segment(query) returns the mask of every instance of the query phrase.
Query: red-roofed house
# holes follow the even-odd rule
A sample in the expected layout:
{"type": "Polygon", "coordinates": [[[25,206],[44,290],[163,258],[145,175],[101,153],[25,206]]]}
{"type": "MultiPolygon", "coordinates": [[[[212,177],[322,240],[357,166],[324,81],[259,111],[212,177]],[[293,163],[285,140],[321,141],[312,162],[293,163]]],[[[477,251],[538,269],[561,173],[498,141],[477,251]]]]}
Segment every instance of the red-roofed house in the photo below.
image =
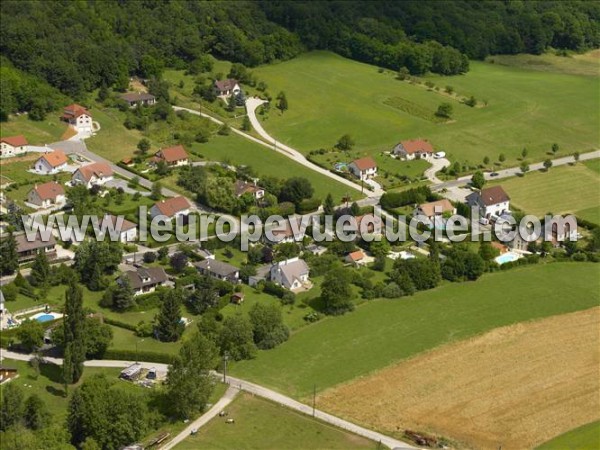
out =
{"type": "Polygon", "coordinates": [[[238,81],[234,79],[228,79],[224,80],[215,80],[214,85],[215,91],[218,96],[226,96],[237,95],[241,90],[238,81]]]}
{"type": "Polygon", "coordinates": [[[346,255],[345,260],[345,262],[353,265],[357,267],[367,264],[367,260],[366,256],[362,250],[357,250],[346,255]]]}
{"type": "Polygon", "coordinates": [[[255,183],[251,183],[241,180],[236,180],[234,187],[235,196],[240,197],[248,193],[252,195],[256,199],[258,200],[264,197],[265,193],[264,189],[255,183]]]}
{"type": "Polygon", "coordinates": [[[377,166],[375,161],[370,157],[364,157],[359,159],[358,159],[351,162],[348,167],[351,172],[357,177],[362,180],[365,180],[377,176],[377,166]]]}
{"type": "Polygon", "coordinates": [[[155,161],[163,161],[169,166],[180,166],[189,164],[189,157],[186,151],[182,145],[179,145],[171,147],[162,149],[158,151],[155,155],[155,161]]]}
{"type": "Polygon", "coordinates": [[[23,135],[19,135],[15,136],[4,137],[0,138],[0,157],[10,157],[18,155],[27,152],[28,141],[26,139],[23,135]]]}
{"type": "Polygon", "coordinates": [[[445,214],[456,214],[456,208],[451,204],[449,200],[445,199],[435,201],[418,205],[414,212],[414,216],[420,215],[428,217],[432,221],[438,217],[441,217],[445,214]]]}
{"type": "Polygon", "coordinates": [[[48,208],[54,205],[63,205],[66,201],[64,188],[58,183],[53,181],[39,185],[36,184],[33,189],[30,190],[28,194],[28,203],[40,208],[48,208]]]}
{"type": "Polygon", "coordinates": [[[72,184],[82,184],[89,188],[90,188],[94,185],[103,185],[107,182],[113,179],[113,169],[106,163],[95,162],[78,168],[72,175],[72,184]]]}
{"type": "Polygon", "coordinates": [[[190,204],[183,196],[179,196],[160,201],[154,204],[150,210],[150,214],[153,219],[158,216],[165,216],[170,219],[176,219],[177,217],[190,215],[190,204]]]}
{"type": "Polygon", "coordinates": [[[47,153],[40,157],[34,164],[34,170],[41,174],[55,174],[66,169],[67,165],[68,159],[64,152],[59,150],[55,150],[55,151],[47,153]]]}
{"type": "Polygon", "coordinates": [[[427,140],[417,139],[415,140],[410,140],[402,141],[393,148],[392,152],[393,154],[399,156],[403,159],[410,160],[414,159],[427,158],[431,157],[434,151],[432,146],[427,140]]]}
{"type": "Polygon", "coordinates": [[[80,105],[76,104],[72,104],[65,107],[61,119],[74,127],[78,132],[92,133],[92,117],[90,112],[84,107],[80,105]]]}

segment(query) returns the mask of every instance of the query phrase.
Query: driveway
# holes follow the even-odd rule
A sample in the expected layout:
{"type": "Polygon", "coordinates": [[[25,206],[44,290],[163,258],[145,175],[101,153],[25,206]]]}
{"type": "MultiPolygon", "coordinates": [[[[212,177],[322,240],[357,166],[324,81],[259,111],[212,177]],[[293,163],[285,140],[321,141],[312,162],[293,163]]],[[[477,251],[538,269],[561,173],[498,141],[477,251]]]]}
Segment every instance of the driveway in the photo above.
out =
{"type": "Polygon", "coordinates": [[[445,158],[441,158],[437,159],[433,158],[430,160],[426,160],[431,163],[431,167],[427,169],[424,173],[428,180],[434,184],[438,184],[443,182],[436,177],[436,173],[442,169],[442,168],[450,165],[450,161],[445,158]]]}

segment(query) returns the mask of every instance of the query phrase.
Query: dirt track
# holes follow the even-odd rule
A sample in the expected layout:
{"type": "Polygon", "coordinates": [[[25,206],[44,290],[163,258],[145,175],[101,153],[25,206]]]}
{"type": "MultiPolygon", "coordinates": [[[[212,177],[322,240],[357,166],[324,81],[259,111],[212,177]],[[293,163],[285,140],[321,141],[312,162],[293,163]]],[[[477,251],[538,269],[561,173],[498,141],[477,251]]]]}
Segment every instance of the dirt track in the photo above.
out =
{"type": "Polygon", "coordinates": [[[492,449],[518,449],[531,448],[553,437],[583,424],[600,419],[600,307],[589,310],[497,329],[473,339],[444,346],[373,374],[327,391],[318,397],[317,405],[323,409],[386,433],[399,435],[406,428],[429,431],[451,438],[466,447],[492,449]]]}

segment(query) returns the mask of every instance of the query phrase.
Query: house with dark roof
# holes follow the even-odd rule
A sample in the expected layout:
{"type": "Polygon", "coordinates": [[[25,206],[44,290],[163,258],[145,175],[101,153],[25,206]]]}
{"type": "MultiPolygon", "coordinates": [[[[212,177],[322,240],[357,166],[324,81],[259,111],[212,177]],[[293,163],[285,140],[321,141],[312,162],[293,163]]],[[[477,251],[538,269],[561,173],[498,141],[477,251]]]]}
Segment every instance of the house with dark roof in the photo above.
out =
{"type": "Polygon", "coordinates": [[[233,79],[226,79],[224,80],[216,80],[214,83],[214,88],[217,95],[218,96],[228,97],[232,95],[236,95],[241,92],[241,88],[237,80],[233,79]]]}
{"type": "Polygon", "coordinates": [[[377,176],[377,165],[372,157],[362,157],[364,158],[357,159],[353,161],[348,165],[348,169],[358,178],[361,180],[366,180],[373,177],[377,176]]]}
{"type": "Polygon", "coordinates": [[[202,261],[194,263],[194,265],[201,274],[210,276],[210,277],[235,283],[239,283],[239,268],[227,263],[214,259],[206,259],[202,261]]]}
{"type": "Polygon", "coordinates": [[[113,180],[113,168],[108,164],[100,162],[95,162],[78,168],[73,174],[71,180],[73,185],[82,184],[89,188],[95,185],[103,185],[107,182],[113,180]]]}
{"type": "Polygon", "coordinates": [[[57,206],[59,207],[65,204],[66,200],[65,192],[63,186],[53,181],[44,184],[36,185],[29,192],[27,196],[27,202],[37,208],[49,208],[53,206],[57,206]]]}
{"type": "Polygon", "coordinates": [[[31,241],[27,239],[27,235],[24,233],[19,235],[15,235],[15,239],[17,246],[17,251],[19,263],[25,263],[34,260],[39,251],[44,251],[49,260],[56,258],[56,242],[54,237],[51,233],[47,240],[43,240],[39,232],[38,232],[31,241]]]}
{"type": "Polygon", "coordinates": [[[134,270],[124,272],[117,282],[122,284],[126,279],[137,297],[137,295],[147,294],[155,291],[157,287],[165,285],[168,280],[168,275],[162,267],[151,267],[149,268],[141,267],[134,270]]]}
{"type": "Polygon", "coordinates": [[[154,95],[148,93],[142,92],[129,92],[120,95],[120,98],[128,104],[131,109],[137,106],[150,106],[156,104],[156,99],[154,95]]]}
{"type": "Polygon", "coordinates": [[[68,158],[64,152],[60,150],[57,150],[43,154],[40,158],[38,158],[34,164],[34,169],[37,173],[46,175],[58,173],[67,169],[68,158]]]}
{"type": "Polygon", "coordinates": [[[155,155],[154,162],[163,161],[169,166],[180,166],[189,164],[189,156],[185,149],[181,144],[176,146],[170,147],[159,150],[155,155]]]}
{"type": "Polygon", "coordinates": [[[395,146],[392,151],[392,154],[404,159],[409,160],[425,158],[426,159],[432,156],[434,152],[432,145],[427,140],[419,139],[409,140],[402,141],[395,146]]]}
{"type": "Polygon", "coordinates": [[[151,218],[153,219],[158,216],[165,216],[170,219],[175,219],[181,216],[187,216],[190,212],[190,205],[187,199],[181,196],[171,198],[162,200],[155,203],[150,210],[151,218]]]}
{"type": "Polygon", "coordinates": [[[500,185],[482,189],[480,192],[476,192],[469,194],[466,198],[467,203],[469,206],[479,208],[480,216],[488,219],[500,216],[507,213],[510,214],[509,203],[510,203],[510,199],[508,195],[500,185]]]}
{"type": "Polygon", "coordinates": [[[77,132],[81,132],[91,134],[92,132],[92,116],[90,112],[84,107],[80,105],[76,104],[72,104],[65,107],[61,119],[69,124],[75,128],[77,132]]]}
{"type": "Polygon", "coordinates": [[[295,291],[303,288],[308,289],[312,286],[309,280],[309,273],[310,271],[307,263],[302,259],[296,257],[287,260],[278,262],[271,267],[270,272],[271,281],[290,290],[295,291]]]}
{"type": "Polygon", "coordinates": [[[260,187],[256,183],[252,183],[242,180],[237,180],[234,184],[234,192],[236,197],[240,197],[246,194],[250,194],[257,200],[263,198],[265,194],[264,188],[260,187]]]}
{"type": "Polygon", "coordinates": [[[0,157],[10,157],[22,154],[27,152],[28,142],[26,138],[22,135],[18,135],[14,136],[9,136],[0,138],[0,157]]]}

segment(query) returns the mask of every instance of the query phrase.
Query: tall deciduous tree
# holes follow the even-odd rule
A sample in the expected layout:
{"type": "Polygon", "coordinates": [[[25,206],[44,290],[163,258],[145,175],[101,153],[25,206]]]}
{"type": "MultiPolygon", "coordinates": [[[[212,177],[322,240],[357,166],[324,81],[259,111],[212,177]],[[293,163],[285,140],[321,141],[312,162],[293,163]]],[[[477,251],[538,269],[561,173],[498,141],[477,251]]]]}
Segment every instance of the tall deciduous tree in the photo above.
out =
{"type": "Polygon", "coordinates": [[[179,290],[167,290],[162,296],[162,301],[161,308],[157,316],[157,322],[156,329],[158,337],[161,341],[170,342],[177,341],[181,336],[183,332],[184,326],[181,322],[181,311],[182,295],[179,290]]]}
{"type": "Polygon", "coordinates": [[[246,359],[250,359],[254,357],[256,352],[256,347],[253,341],[253,334],[252,325],[246,317],[239,315],[235,315],[225,319],[218,338],[220,350],[222,355],[226,354],[235,361],[246,359]]]}
{"type": "Polygon", "coordinates": [[[342,314],[353,309],[352,299],[354,295],[351,287],[352,281],[351,273],[346,268],[337,268],[328,272],[325,277],[321,287],[321,297],[324,303],[326,313],[336,315],[342,314]]]}
{"type": "Polygon", "coordinates": [[[31,352],[43,345],[44,339],[44,328],[42,324],[35,320],[26,320],[19,326],[17,334],[22,346],[29,352],[31,352]]]}
{"type": "Polygon", "coordinates": [[[283,322],[281,308],[275,304],[255,303],[248,314],[252,325],[254,341],[259,349],[271,349],[288,339],[289,335],[289,330],[283,322]]]}
{"type": "Polygon", "coordinates": [[[83,372],[83,363],[85,359],[86,348],[85,341],[85,318],[83,308],[83,299],[82,290],[73,279],[67,289],[65,299],[65,316],[63,321],[64,333],[63,381],[67,384],[76,383],[80,378],[83,372]]]}
{"type": "Polygon", "coordinates": [[[471,183],[474,188],[481,189],[484,185],[486,180],[485,179],[484,174],[480,171],[476,171],[473,175],[471,179],[471,183]]]}
{"type": "Polygon", "coordinates": [[[184,342],[177,357],[169,368],[167,380],[167,396],[172,407],[172,415],[183,419],[192,417],[199,412],[203,411],[213,389],[213,385],[210,375],[210,370],[214,368],[218,356],[218,352],[213,342],[197,332],[192,338],[184,342]]]}
{"type": "Polygon", "coordinates": [[[4,431],[20,423],[22,419],[23,409],[23,403],[24,395],[21,387],[14,383],[10,383],[3,389],[2,394],[0,408],[0,430],[4,431]]]}

